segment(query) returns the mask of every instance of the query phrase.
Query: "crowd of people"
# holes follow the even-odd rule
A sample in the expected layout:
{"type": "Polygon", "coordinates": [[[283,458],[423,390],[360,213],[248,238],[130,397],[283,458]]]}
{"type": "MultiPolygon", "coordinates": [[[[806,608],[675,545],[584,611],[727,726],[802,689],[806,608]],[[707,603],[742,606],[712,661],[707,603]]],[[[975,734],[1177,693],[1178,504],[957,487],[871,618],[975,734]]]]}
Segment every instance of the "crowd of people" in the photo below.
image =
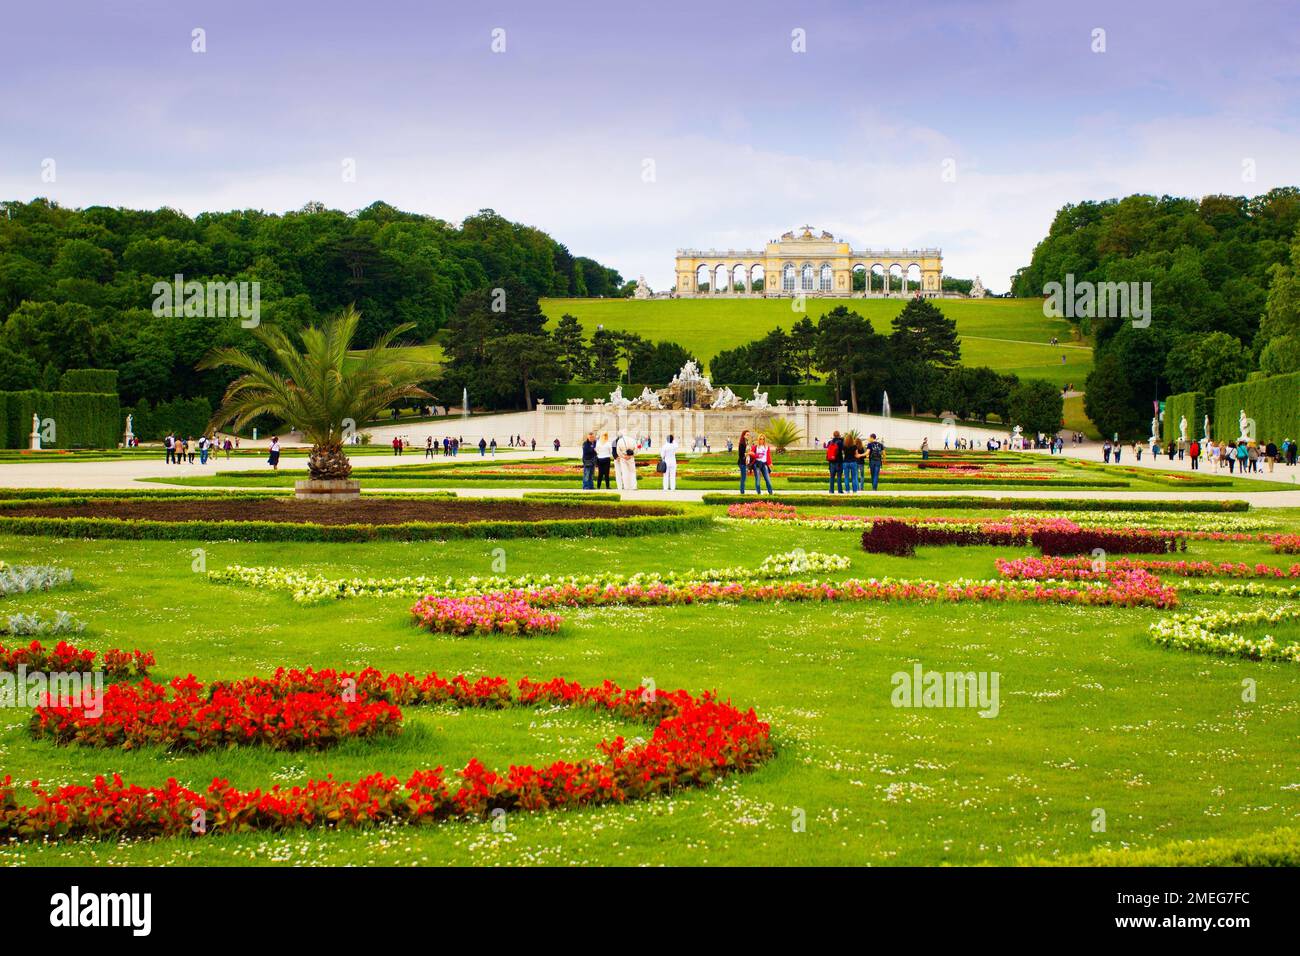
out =
{"type": "Polygon", "coordinates": [[[197,441],[192,437],[182,437],[169,432],[163,442],[166,463],[185,464],[194,464],[197,455],[199,464],[206,464],[210,457],[215,458],[219,452],[224,451],[226,460],[230,458],[231,452],[239,447],[239,437],[232,438],[228,436],[223,439],[217,435],[202,434],[197,441]]]}
{"type": "MultiPolygon", "coordinates": [[[[1295,465],[1297,461],[1297,441],[1287,438],[1279,445],[1272,441],[1264,442],[1240,439],[1233,441],[1216,441],[1212,439],[1206,442],[1194,438],[1170,440],[1162,444],[1158,440],[1149,443],[1149,452],[1154,460],[1166,455],[1170,462],[1188,460],[1192,471],[1200,471],[1202,459],[1208,468],[1219,471],[1226,467],[1229,474],[1272,473],[1276,464],[1295,465]]],[[[1122,442],[1107,440],[1102,445],[1103,463],[1121,463],[1124,447],[1122,442]]],[[[1136,440],[1130,447],[1134,458],[1139,463],[1148,444],[1136,440]]]]}

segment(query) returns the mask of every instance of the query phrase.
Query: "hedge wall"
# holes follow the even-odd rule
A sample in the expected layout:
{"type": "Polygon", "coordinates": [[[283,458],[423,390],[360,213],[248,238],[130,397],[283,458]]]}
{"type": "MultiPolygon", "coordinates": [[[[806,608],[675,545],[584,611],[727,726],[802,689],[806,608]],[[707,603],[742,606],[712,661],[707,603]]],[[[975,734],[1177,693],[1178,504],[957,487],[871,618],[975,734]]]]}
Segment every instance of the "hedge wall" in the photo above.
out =
{"type": "Polygon", "coordinates": [[[59,391],[69,392],[114,393],[118,392],[118,371],[110,369],[70,369],[62,373],[59,382],[59,391]]]}
{"type": "Polygon", "coordinates": [[[72,448],[115,448],[120,441],[124,428],[124,421],[116,394],[30,390],[0,392],[0,425],[3,429],[3,448],[29,448],[33,413],[38,414],[41,420],[54,419],[54,441],[42,441],[42,447],[65,449],[72,448]]]}
{"type": "Polygon", "coordinates": [[[1202,438],[1204,429],[1204,418],[1208,412],[1207,396],[1202,392],[1194,391],[1168,396],[1162,430],[1162,438],[1165,443],[1179,438],[1179,422],[1184,415],[1188,422],[1188,441],[1202,438]]]}
{"type": "Polygon", "coordinates": [[[142,398],[132,410],[134,434],[143,441],[160,440],[169,432],[184,437],[198,437],[207,431],[213,409],[208,399],[200,397],[192,399],[176,399],[158,404],[157,408],[150,408],[148,401],[142,398]]]}
{"type": "MultiPolygon", "coordinates": [[[[774,405],[782,399],[792,402],[803,399],[813,400],[819,405],[836,405],[834,387],[823,384],[802,384],[798,385],[759,385],[759,391],[768,393],[769,402],[774,405]]],[[[598,398],[607,400],[611,392],[618,387],[617,383],[594,384],[588,383],[579,384],[575,383],[553,387],[543,396],[549,404],[564,404],[568,399],[581,398],[588,402],[598,398]]],[[[754,383],[738,385],[727,385],[742,399],[749,399],[752,395],[754,383]]],[[[630,399],[640,395],[646,383],[640,383],[633,385],[623,385],[623,395],[630,399]]],[[[649,385],[652,392],[664,386],[649,385]]],[[[715,385],[718,389],[724,386],[715,385]]]]}
{"type": "Polygon", "coordinates": [[[1284,439],[1300,440],[1300,371],[1221,387],[1215,392],[1213,428],[1216,440],[1234,440],[1239,437],[1239,416],[1242,409],[1255,421],[1255,438],[1266,443],[1272,441],[1280,445],[1284,439]]]}

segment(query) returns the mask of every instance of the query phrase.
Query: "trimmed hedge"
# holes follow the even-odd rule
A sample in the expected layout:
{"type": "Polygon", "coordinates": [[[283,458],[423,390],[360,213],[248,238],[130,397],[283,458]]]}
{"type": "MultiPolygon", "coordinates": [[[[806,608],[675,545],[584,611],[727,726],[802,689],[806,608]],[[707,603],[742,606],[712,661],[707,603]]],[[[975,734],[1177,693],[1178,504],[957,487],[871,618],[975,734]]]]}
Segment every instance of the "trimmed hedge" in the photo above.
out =
{"type": "MultiPolygon", "coordinates": [[[[337,525],[259,521],[196,521],[172,522],[132,519],[0,516],[0,533],[45,537],[144,540],[204,540],[272,542],[279,541],[310,542],[420,541],[461,539],[628,537],[699,530],[711,525],[713,517],[702,511],[694,513],[681,509],[669,515],[629,515],[609,518],[553,519],[541,521],[415,522],[392,525],[347,524],[337,525]]],[[[607,505],[613,514],[619,506],[611,500],[607,505]]],[[[59,503],[74,504],[76,499],[64,499],[59,503]]]]}
{"type": "Polygon", "coordinates": [[[1166,407],[1162,430],[1163,443],[1176,440],[1179,434],[1179,422],[1184,415],[1188,421],[1188,443],[1194,439],[1199,440],[1203,435],[1204,418],[1208,412],[1208,400],[1205,392],[1193,391],[1169,396],[1166,400],[1166,407]]]}
{"type": "Polygon", "coordinates": [[[108,393],[116,394],[118,390],[118,371],[111,369],[70,369],[62,373],[59,380],[59,391],[69,392],[108,393]]]}
{"type": "Polygon", "coordinates": [[[1232,441],[1239,437],[1239,416],[1242,409],[1255,421],[1255,439],[1265,443],[1271,441],[1280,445],[1285,438],[1300,439],[1300,371],[1224,386],[1216,390],[1214,401],[1215,416],[1212,423],[1216,440],[1232,441]]]}
{"type": "Polygon", "coordinates": [[[585,504],[589,503],[596,504],[621,501],[621,493],[602,490],[581,490],[577,491],[525,491],[521,497],[526,500],[549,501],[580,501],[585,504]]]}
{"type": "Polygon", "coordinates": [[[1100,849],[1055,858],[1031,857],[1021,861],[1024,865],[1099,867],[1105,866],[1142,867],[1300,867],[1300,829],[1285,827],[1243,837],[1216,838],[1177,841],[1151,848],[1100,849]]]}
{"type": "Polygon", "coordinates": [[[116,393],[102,393],[26,390],[22,391],[0,391],[0,425],[3,429],[2,443],[5,448],[29,448],[33,414],[38,414],[41,420],[53,419],[55,433],[53,442],[43,442],[43,447],[62,449],[78,447],[91,448],[116,448],[125,427],[116,393]]]}
{"type": "MultiPolygon", "coordinates": [[[[1207,513],[1247,512],[1250,508],[1249,502],[1234,500],[1161,500],[1031,498],[1010,498],[955,496],[905,496],[873,494],[851,495],[823,493],[819,495],[803,494],[783,494],[771,496],[771,500],[790,505],[872,508],[948,508],[978,510],[1028,511],[1045,509],[1063,511],[1139,511],[1207,513]]],[[[754,502],[756,495],[708,493],[701,498],[705,505],[727,505],[754,502]]]]}

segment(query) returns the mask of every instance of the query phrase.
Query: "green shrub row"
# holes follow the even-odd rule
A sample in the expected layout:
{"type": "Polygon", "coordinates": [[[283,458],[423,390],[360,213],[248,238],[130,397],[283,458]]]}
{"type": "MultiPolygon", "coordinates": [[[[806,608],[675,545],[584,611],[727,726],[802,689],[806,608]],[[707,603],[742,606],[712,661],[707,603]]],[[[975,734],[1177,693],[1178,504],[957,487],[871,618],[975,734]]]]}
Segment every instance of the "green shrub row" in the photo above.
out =
{"type": "Polygon", "coordinates": [[[1169,396],[1166,400],[1162,432],[1163,443],[1178,440],[1180,420],[1185,416],[1188,423],[1188,442],[1201,439],[1204,431],[1204,418],[1209,412],[1209,402],[1205,392],[1193,391],[1169,396]]]}
{"type": "Polygon", "coordinates": [[[584,503],[600,504],[608,502],[613,503],[621,501],[621,493],[602,490],[598,491],[588,490],[576,491],[525,491],[521,497],[526,500],[549,501],[580,501],[584,503]]]}
{"type": "Polygon", "coordinates": [[[1284,439],[1300,440],[1300,371],[1220,387],[1215,394],[1213,427],[1215,440],[1235,441],[1240,435],[1239,419],[1242,409],[1255,423],[1254,438],[1265,443],[1272,441],[1280,446],[1284,439]]]}
{"type": "Polygon", "coordinates": [[[34,413],[42,422],[42,447],[62,449],[75,448],[115,448],[122,436],[124,424],[116,393],[101,393],[26,390],[22,391],[0,391],[0,425],[3,429],[2,443],[5,448],[28,449],[34,413]],[[46,420],[52,420],[52,440],[47,435],[46,420]]]}
{"type": "Polygon", "coordinates": [[[1173,842],[1151,848],[1100,849],[1056,858],[1030,857],[1022,865],[1049,866],[1108,867],[1291,867],[1300,866],[1300,829],[1283,827],[1274,830],[1242,837],[1214,838],[1173,842]]]}
{"type": "MultiPolygon", "coordinates": [[[[1134,511],[1209,513],[1246,512],[1251,507],[1247,502],[1235,500],[1163,500],[1032,498],[1006,498],[959,496],[902,496],[874,493],[848,495],[823,493],[818,495],[806,494],[783,494],[765,499],[796,506],[832,505],[836,507],[937,509],[944,508],[980,510],[1134,511]]],[[[756,495],[708,493],[701,498],[705,505],[725,505],[755,502],[756,495]]]]}
{"type": "Polygon", "coordinates": [[[684,513],[659,516],[631,515],[615,518],[564,519],[540,521],[489,521],[462,523],[418,522],[395,525],[327,525],[274,522],[198,521],[176,522],[88,518],[0,517],[0,533],[45,537],[144,540],[184,540],[274,542],[313,542],[428,541],[462,539],[629,537],[700,530],[712,523],[710,515],[684,513]]]}

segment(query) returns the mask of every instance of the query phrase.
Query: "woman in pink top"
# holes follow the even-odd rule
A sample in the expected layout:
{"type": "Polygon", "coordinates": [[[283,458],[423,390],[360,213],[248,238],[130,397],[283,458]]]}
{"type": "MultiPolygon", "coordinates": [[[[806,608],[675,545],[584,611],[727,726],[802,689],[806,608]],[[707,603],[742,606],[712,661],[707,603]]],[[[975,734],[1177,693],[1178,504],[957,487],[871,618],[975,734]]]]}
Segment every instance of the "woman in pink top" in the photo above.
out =
{"type": "Polygon", "coordinates": [[[770,477],[770,471],[772,463],[772,450],[765,435],[760,433],[757,437],[751,451],[752,460],[754,465],[755,489],[756,493],[761,494],[760,477],[766,485],[768,494],[773,493],[770,477]]]}

